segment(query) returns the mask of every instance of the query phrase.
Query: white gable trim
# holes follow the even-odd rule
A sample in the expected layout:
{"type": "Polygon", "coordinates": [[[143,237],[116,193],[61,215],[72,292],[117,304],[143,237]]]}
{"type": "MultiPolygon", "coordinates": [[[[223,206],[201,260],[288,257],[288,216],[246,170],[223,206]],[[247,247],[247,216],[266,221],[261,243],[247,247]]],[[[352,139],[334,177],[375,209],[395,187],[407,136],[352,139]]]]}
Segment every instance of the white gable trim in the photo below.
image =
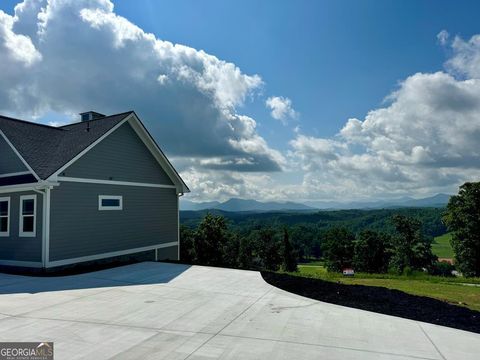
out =
{"type": "Polygon", "coordinates": [[[40,178],[34,171],[21,155],[9,140],[3,132],[3,131],[0,130],[0,134],[7,143],[29,171],[39,182],[40,180],[40,178]]]}

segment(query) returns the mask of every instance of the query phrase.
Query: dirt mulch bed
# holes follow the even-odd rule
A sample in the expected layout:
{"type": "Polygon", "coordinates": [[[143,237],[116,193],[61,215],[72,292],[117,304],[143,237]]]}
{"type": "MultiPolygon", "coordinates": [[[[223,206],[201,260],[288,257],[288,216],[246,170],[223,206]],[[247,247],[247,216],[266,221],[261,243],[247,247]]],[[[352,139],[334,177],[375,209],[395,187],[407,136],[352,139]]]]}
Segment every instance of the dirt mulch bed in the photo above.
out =
{"type": "Polygon", "coordinates": [[[411,295],[401,291],[379,287],[359,285],[348,285],[316,279],[269,272],[262,272],[263,279],[270,284],[286,291],[321,301],[344,306],[390,315],[454,328],[473,332],[480,333],[480,312],[463,307],[450,304],[446,302],[427,297],[411,295]]]}

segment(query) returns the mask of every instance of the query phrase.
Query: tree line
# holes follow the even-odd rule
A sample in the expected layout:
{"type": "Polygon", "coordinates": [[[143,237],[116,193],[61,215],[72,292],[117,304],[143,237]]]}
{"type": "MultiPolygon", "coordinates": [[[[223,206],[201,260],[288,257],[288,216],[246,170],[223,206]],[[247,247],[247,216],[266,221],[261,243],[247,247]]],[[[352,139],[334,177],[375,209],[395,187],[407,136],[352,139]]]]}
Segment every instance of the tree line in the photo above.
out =
{"type": "Polygon", "coordinates": [[[422,225],[419,220],[396,214],[392,219],[398,233],[392,235],[369,229],[363,230],[356,235],[345,227],[332,227],[313,236],[308,233],[309,228],[301,225],[290,227],[284,225],[277,229],[270,226],[255,227],[246,232],[240,233],[233,230],[226,219],[222,216],[208,213],[195,229],[181,226],[181,260],[186,262],[205,265],[233,267],[233,268],[296,271],[298,260],[309,258],[323,258],[328,271],[341,271],[345,268],[352,267],[361,272],[380,273],[392,270],[399,273],[424,269],[434,273],[436,257],[431,251],[431,238],[423,236],[422,225]],[[314,245],[304,241],[298,240],[313,239],[314,245]]]}
{"type": "Polygon", "coordinates": [[[368,229],[361,231],[356,235],[345,228],[333,228],[327,231],[322,245],[326,267],[330,271],[341,271],[346,268],[354,268],[357,272],[376,273],[385,273],[389,271],[401,274],[416,270],[424,270],[434,273],[437,258],[431,251],[431,238],[423,236],[421,221],[401,215],[394,215],[391,220],[395,227],[396,233],[392,235],[368,229]]]}
{"type": "Polygon", "coordinates": [[[180,257],[183,262],[205,265],[230,267],[244,269],[263,269],[275,271],[281,269],[285,271],[292,272],[297,270],[297,255],[291,244],[287,227],[285,227],[280,231],[276,231],[271,227],[262,227],[251,231],[248,235],[240,234],[232,230],[227,221],[223,216],[207,213],[197,227],[193,229],[181,225],[180,232],[181,243],[180,250],[180,257]]]}

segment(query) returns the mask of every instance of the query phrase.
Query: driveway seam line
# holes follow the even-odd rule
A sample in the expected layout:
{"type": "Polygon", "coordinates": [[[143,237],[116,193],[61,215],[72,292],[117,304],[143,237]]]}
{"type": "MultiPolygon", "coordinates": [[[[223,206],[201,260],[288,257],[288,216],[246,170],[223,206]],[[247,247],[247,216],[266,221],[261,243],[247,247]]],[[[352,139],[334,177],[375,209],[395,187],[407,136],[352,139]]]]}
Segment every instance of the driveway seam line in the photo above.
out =
{"type": "Polygon", "coordinates": [[[365,352],[375,354],[388,355],[400,357],[408,357],[417,359],[428,360],[439,360],[434,358],[414,355],[406,354],[393,353],[380,351],[363,349],[357,348],[338,346],[333,345],[317,344],[312,343],[300,342],[288,340],[275,339],[256,337],[252,337],[240,335],[219,334],[217,335],[222,336],[236,338],[241,338],[254,340],[267,341],[281,342],[289,344],[294,344],[308,346],[312,346],[329,348],[354,351],[365,352]]]}
{"type": "Polygon", "coordinates": [[[206,345],[211,340],[217,336],[226,328],[230,325],[259,301],[265,296],[269,293],[274,290],[274,287],[272,287],[268,290],[262,295],[256,299],[253,303],[248,306],[241,312],[223,327],[212,336],[204,342],[196,349],[185,358],[183,359],[186,360],[189,358],[196,352],[206,345]]]}
{"type": "Polygon", "coordinates": [[[417,322],[418,325],[426,337],[436,350],[442,358],[442,359],[447,360],[447,359],[440,350],[427,333],[423,327],[421,323],[417,322]]]}

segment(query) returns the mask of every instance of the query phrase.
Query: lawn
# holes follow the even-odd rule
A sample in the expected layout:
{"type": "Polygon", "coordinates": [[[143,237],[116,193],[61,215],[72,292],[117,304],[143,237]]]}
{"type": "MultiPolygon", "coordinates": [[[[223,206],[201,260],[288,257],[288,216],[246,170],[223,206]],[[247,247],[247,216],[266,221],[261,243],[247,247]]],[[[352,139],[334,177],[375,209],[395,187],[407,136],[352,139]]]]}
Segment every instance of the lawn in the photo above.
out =
{"type": "Polygon", "coordinates": [[[352,284],[381,287],[399,290],[414,295],[425,296],[448,302],[452,304],[464,306],[474,310],[480,311],[480,278],[448,278],[436,276],[432,276],[422,273],[415,273],[409,276],[403,275],[379,274],[366,274],[358,273],[353,277],[345,277],[341,274],[328,272],[323,266],[307,266],[299,265],[299,272],[292,275],[312,278],[316,278],[324,280],[346,284],[352,284]]]}
{"type": "Polygon", "coordinates": [[[450,244],[451,236],[452,235],[448,233],[434,238],[434,242],[432,244],[432,252],[440,258],[452,258],[454,257],[453,250],[450,244]]]}

